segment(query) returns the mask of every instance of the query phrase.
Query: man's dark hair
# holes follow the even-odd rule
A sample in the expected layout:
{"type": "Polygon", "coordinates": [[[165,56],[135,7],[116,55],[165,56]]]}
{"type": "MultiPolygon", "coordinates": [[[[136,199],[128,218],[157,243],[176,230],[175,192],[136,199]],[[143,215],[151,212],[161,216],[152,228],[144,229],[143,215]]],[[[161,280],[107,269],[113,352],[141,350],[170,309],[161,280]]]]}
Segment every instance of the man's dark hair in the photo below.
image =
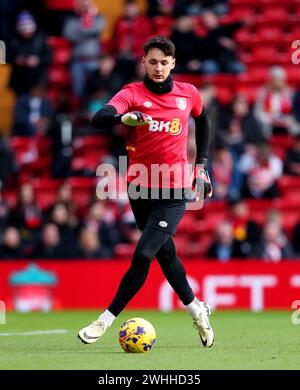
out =
{"type": "Polygon", "coordinates": [[[164,36],[158,35],[156,35],[148,40],[144,45],[144,52],[146,56],[150,49],[155,48],[160,49],[167,56],[172,56],[174,59],[175,53],[175,46],[172,41],[168,38],[164,36]]]}

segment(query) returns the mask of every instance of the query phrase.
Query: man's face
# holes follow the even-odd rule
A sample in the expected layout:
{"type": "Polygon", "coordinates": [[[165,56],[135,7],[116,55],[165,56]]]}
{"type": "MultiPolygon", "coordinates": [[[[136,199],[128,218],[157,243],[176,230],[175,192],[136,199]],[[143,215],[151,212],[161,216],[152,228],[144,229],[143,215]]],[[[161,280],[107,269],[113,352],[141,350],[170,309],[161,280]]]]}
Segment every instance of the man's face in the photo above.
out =
{"type": "Polygon", "coordinates": [[[171,71],[175,66],[175,59],[171,56],[166,56],[164,52],[157,48],[153,48],[148,51],[147,55],[143,58],[142,62],[146,70],[148,77],[153,81],[159,83],[165,81],[169,75],[171,71]]]}

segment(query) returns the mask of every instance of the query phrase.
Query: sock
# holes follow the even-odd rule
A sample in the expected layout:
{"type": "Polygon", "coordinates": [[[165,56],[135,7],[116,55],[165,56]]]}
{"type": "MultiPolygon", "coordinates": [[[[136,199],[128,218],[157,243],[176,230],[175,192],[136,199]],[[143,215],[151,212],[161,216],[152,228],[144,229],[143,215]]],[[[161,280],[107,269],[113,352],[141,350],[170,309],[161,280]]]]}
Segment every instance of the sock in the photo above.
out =
{"type": "Polygon", "coordinates": [[[109,328],[113,322],[114,321],[116,317],[108,310],[107,310],[101,314],[98,318],[100,320],[106,323],[106,324],[109,328]]]}
{"type": "Polygon", "coordinates": [[[199,312],[200,308],[200,304],[199,300],[195,297],[193,301],[189,304],[185,306],[187,310],[194,320],[195,317],[196,318],[199,312]]]}

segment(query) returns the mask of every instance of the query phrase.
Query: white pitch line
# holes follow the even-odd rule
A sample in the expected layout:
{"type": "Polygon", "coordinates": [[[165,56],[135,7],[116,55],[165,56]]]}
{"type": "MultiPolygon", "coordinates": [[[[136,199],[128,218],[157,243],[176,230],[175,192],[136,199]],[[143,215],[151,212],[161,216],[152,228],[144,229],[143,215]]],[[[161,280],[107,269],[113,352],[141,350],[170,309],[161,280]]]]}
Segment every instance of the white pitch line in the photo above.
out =
{"type": "Polygon", "coordinates": [[[68,330],[66,329],[55,329],[53,330],[42,330],[23,332],[18,332],[4,333],[0,333],[0,337],[7,336],[30,336],[35,335],[60,334],[64,334],[68,332],[68,330]]]}

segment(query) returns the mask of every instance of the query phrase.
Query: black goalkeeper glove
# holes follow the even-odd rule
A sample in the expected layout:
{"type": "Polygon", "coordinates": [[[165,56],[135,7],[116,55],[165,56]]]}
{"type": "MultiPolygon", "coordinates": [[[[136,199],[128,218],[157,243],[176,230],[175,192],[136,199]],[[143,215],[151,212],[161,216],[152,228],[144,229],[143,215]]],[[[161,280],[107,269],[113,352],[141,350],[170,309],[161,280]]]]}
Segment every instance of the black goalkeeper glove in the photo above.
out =
{"type": "Polygon", "coordinates": [[[122,123],[128,126],[139,126],[149,124],[149,122],[153,119],[148,115],[138,111],[132,111],[122,115],[121,120],[122,123]]]}
{"type": "Polygon", "coordinates": [[[194,169],[194,177],[192,185],[192,189],[196,194],[196,200],[198,201],[201,199],[205,199],[208,197],[212,197],[213,191],[211,182],[208,171],[205,167],[206,159],[202,159],[201,163],[196,164],[195,168],[194,169]]]}

